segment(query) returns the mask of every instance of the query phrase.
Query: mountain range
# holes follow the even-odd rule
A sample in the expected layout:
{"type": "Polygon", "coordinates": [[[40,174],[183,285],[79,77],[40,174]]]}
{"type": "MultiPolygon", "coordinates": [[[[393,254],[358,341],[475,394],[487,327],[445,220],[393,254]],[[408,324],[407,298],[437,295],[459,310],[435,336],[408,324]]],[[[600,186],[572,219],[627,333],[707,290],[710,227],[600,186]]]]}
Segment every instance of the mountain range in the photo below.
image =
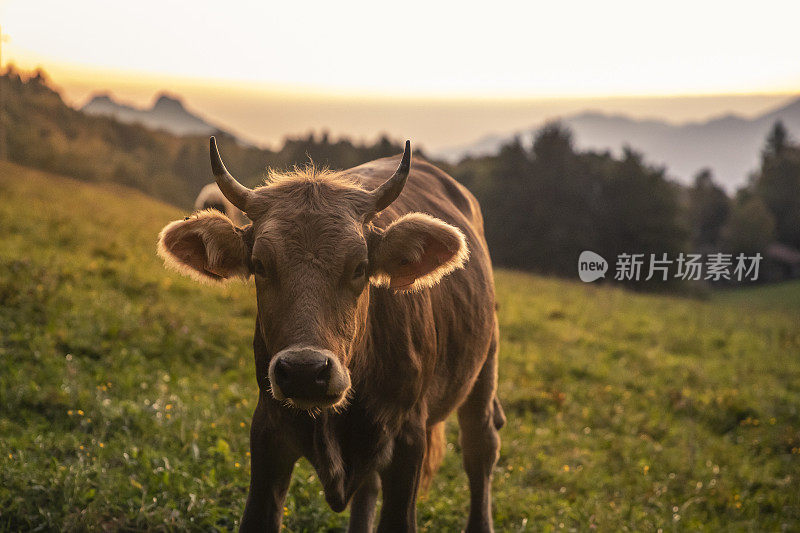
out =
{"type": "Polygon", "coordinates": [[[208,122],[200,116],[187,110],[181,100],[177,97],[163,93],[159,94],[150,108],[139,108],[117,102],[108,93],[96,95],[80,109],[87,114],[111,116],[124,123],[138,123],[153,129],[161,129],[177,135],[208,135],[220,131],[220,128],[208,122]]]}
{"type": "MultiPolygon", "coordinates": [[[[800,97],[773,110],[752,118],[730,114],[705,121],[675,124],[661,120],[641,120],[622,115],[614,115],[591,111],[561,117],[557,119],[572,131],[576,147],[580,149],[610,151],[619,154],[626,145],[641,153],[652,164],[666,167],[668,175],[685,184],[691,183],[694,175],[703,168],[711,168],[716,181],[731,192],[747,183],[748,175],[758,167],[760,154],[767,135],[776,121],[781,120],[795,139],[800,138],[800,97]]],[[[201,116],[186,109],[180,98],[161,92],[150,108],[140,108],[120,103],[106,93],[95,95],[81,110],[89,114],[112,116],[123,122],[140,124],[155,129],[162,129],[178,135],[208,135],[222,130],[201,116]]],[[[485,136],[472,143],[433,151],[431,157],[454,162],[468,156],[492,155],[498,152],[501,146],[518,136],[525,143],[531,143],[535,133],[543,124],[534,124],[529,129],[485,136]]]]}
{"type": "MultiPolygon", "coordinates": [[[[727,115],[700,122],[694,122],[677,125],[658,120],[638,120],[620,115],[610,115],[597,112],[585,112],[559,118],[560,122],[571,130],[576,146],[581,149],[606,150],[618,153],[627,145],[642,153],[649,163],[665,166],[669,175],[683,183],[690,183],[697,172],[706,167],[712,170],[716,180],[731,193],[746,183],[748,175],[758,167],[760,154],[767,135],[776,121],[781,120],[796,141],[800,135],[800,98],[778,108],[753,118],[747,118],[735,115],[727,115]]],[[[501,146],[518,136],[526,143],[531,141],[540,124],[527,130],[486,136],[472,143],[436,151],[432,156],[451,161],[457,161],[467,156],[491,155],[497,152],[501,146]]]]}

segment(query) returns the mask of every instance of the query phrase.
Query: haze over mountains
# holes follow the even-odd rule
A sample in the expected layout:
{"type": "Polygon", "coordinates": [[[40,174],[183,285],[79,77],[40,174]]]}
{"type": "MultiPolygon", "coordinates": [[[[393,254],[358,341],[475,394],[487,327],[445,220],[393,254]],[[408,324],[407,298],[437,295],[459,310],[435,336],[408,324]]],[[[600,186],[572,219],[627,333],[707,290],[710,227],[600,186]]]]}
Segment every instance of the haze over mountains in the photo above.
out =
{"type": "MultiPolygon", "coordinates": [[[[684,183],[690,183],[699,169],[707,167],[712,169],[716,180],[730,192],[745,184],[749,173],[757,167],[761,151],[770,128],[777,120],[781,120],[795,139],[800,136],[800,98],[790,103],[751,119],[730,114],[702,122],[693,122],[677,125],[657,120],[637,120],[621,115],[612,115],[594,112],[586,112],[563,117],[559,120],[572,130],[577,147],[582,149],[609,150],[618,154],[626,144],[645,155],[646,160],[654,164],[666,166],[669,175],[684,183]]],[[[455,162],[468,155],[477,156],[496,153],[502,145],[519,135],[525,143],[531,140],[539,123],[528,130],[484,137],[473,143],[436,151],[431,155],[455,162]]]]}
{"type": "Polygon", "coordinates": [[[209,123],[198,115],[189,112],[179,98],[165,93],[161,93],[150,108],[140,108],[120,103],[114,100],[109,93],[96,95],[80,109],[84,112],[93,115],[111,116],[122,122],[129,123],[138,123],[153,129],[162,129],[178,135],[200,135],[211,134],[221,129],[209,123]]]}

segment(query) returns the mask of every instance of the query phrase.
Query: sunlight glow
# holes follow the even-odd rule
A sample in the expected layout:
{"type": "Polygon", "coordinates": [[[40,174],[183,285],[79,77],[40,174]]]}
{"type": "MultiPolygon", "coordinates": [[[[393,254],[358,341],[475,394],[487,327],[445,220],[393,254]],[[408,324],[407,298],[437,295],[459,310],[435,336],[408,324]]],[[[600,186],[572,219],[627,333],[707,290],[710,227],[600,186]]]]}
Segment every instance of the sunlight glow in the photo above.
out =
{"type": "Polygon", "coordinates": [[[282,88],[392,96],[514,97],[697,94],[796,91],[800,84],[800,62],[797,55],[796,28],[800,4],[791,1],[739,2],[722,1],[657,3],[636,1],[494,2],[477,8],[467,3],[412,0],[391,3],[356,0],[341,2],[187,2],[160,0],[114,3],[98,0],[5,0],[0,7],[3,31],[12,37],[3,54],[22,66],[77,65],[110,71],[221,80],[258,82],[282,88]]]}

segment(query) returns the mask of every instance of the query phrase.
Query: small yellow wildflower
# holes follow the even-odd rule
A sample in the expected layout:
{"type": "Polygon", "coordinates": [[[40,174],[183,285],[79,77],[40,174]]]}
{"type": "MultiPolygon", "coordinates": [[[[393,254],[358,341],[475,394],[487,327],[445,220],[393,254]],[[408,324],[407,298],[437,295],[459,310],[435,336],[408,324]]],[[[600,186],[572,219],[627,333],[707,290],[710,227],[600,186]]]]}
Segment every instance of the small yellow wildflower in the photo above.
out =
{"type": "Polygon", "coordinates": [[[216,424],[217,423],[213,422],[210,424],[211,428],[216,428],[216,424]]]}
{"type": "Polygon", "coordinates": [[[68,416],[72,416],[73,414],[73,410],[68,410],[67,412],[68,416]]]}
{"type": "Polygon", "coordinates": [[[165,409],[169,411],[170,410],[171,410],[173,406],[171,405],[173,404],[166,404],[165,407],[165,409]]]}
{"type": "Polygon", "coordinates": [[[102,442],[98,443],[98,444],[100,448],[104,448],[104,444],[105,443],[102,442]]]}
{"type": "Polygon", "coordinates": [[[565,472],[569,472],[570,470],[570,466],[566,464],[564,466],[563,464],[562,470],[565,472]]]}
{"type": "Polygon", "coordinates": [[[79,416],[83,416],[84,415],[84,411],[79,409],[78,411],[77,409],[77,412],[79,416]]]}
{"type": "Polygon", "coordinates": [[[235,468],[239,468],[240,467],[240,463],[239,462],[235,462],[235,465],[234,463],[235,468]]]}
{"type": "Polygon", "coordinates": [[[244,428],[246,424],[244,422],[240,422],[240,427],[244,428]]]}
{"type": "Polygon", "coordinates": [[[649,473],[650,466],[648,465],[644,465],[643,468],[643,474],[646,475],[649,473]]]}

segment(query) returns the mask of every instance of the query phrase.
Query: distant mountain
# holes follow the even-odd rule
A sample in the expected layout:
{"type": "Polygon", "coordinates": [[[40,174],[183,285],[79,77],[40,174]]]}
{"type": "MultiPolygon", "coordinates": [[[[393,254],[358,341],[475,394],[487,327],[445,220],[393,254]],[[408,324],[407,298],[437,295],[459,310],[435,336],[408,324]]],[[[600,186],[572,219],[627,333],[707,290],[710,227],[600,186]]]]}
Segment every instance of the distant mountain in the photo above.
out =
{"type": "Polygon", "coordinates": [[[177,135],[207,135],[219,131],[218,127],[211,124],[199,116],[187,110],[179,98],[162,93],[157,98],[151,108],[138,108],[117,102],[108,94],[99,94],[94,96],[81,110],[86,113],[96,115],[111,116],[122,122],[141,124],[152,129],[161,129],[177,135]]]}
{"type": "MultiPolygon", "coordinates": [[[[729,115],[705,121],[675,125],[656,120],[637,120],[624,116],[590,112],[563,117],[559,120],[572,130],[577,147],[582,149],[609,150],[618,153],[626,144],[642,153],[650,163],[666,166],[669,174],[684,183],[690,183],[697,171],[706,166],[714,171],[715,179],[731,192],[746,183],[748,174],[758,167],[760,154],[769,130],[777,120],[781,120],[795,139],[800,138],[800,98],[788,104],[752,119],[729,115]]],[[[502,145],[518,135],[527,143],[541,124],[524,131],[486,136],[471,144],[441,150],[431,155],[451,161],[456,161],[468,155],[478,156],[496,153],[502,145]]]]}

